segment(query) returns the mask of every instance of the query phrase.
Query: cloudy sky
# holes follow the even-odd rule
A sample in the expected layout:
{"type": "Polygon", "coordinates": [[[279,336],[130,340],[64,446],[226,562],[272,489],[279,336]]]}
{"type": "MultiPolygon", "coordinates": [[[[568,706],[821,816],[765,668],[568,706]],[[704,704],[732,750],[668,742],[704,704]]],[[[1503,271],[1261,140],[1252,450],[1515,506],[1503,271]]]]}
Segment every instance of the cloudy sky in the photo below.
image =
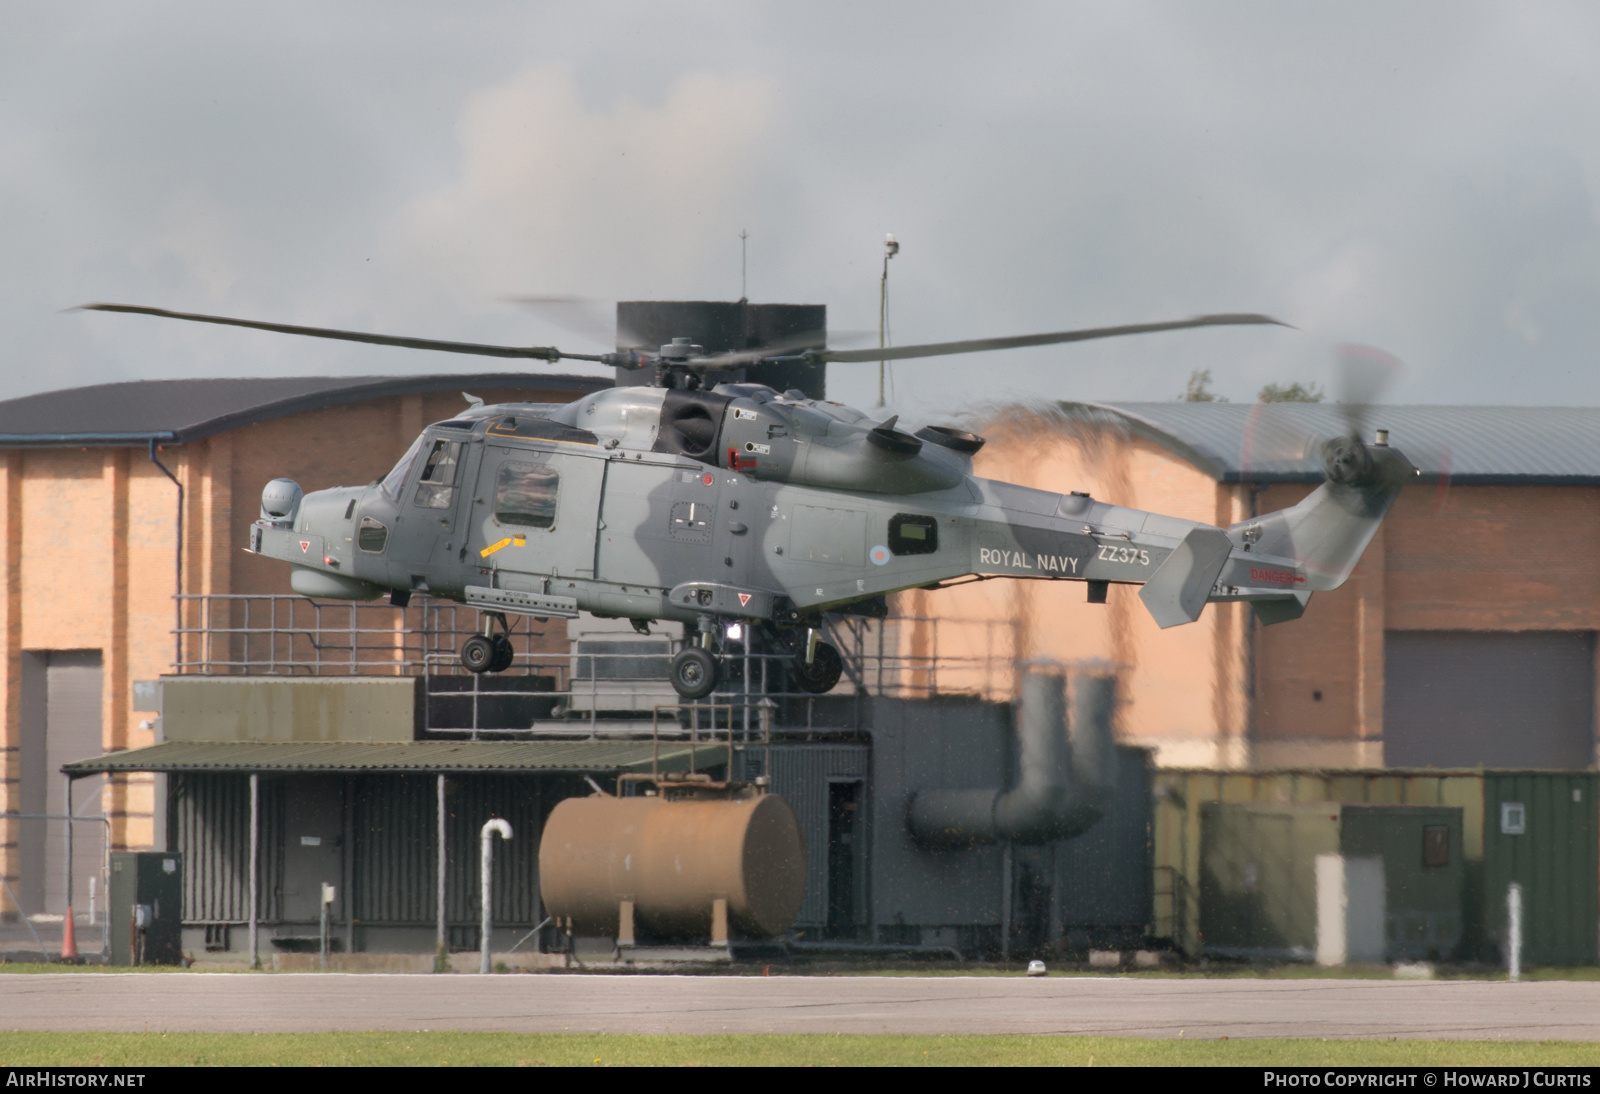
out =
{"type": "MultiPolygon", "coordinates": [[[[751,299],[827,304],[833,329],[875,331],[881,238],[892,230],[904,244],[890,271],[892,337],[899,344],[1249,310],[1271,313],[1299,329],[1212,330],[895,366],[896,407],[933,416],[1013,394],[1103,399],[1171,399],[1194,368],[1211,368],[1220,393],[1247,401],[1264,382],[1332,381],[1331,345],[1348,340],[1381,346],[1407,363],[1395,401],[1600,405],[1600,235],[1593,186],[1600,170],[1600,7],[1574,3],[1225,3],[757,4],[81,3],[0,1],[0,397],[109,380],[189,376],[431,372],[482,368],[482,360],[61,310],[94,299],[464,340],[605,348],[504,300],[510,294],[578,294],[601,299],[738,298],[741,230],[748,230],[751,299]]],[[[875,397],[876,366],[830,366],[830,393],[860,403],[875,397]]]]}

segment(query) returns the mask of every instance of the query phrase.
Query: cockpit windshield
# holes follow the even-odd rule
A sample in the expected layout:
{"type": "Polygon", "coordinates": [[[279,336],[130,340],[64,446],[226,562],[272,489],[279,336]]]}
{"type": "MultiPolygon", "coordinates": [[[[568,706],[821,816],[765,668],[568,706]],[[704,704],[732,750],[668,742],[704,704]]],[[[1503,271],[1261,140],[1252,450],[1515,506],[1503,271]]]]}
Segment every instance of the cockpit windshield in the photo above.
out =
{"type": "Polygon", "coordinates": [[[398,500],[410,468],[418,453],[424,444],[425,438],[419,435],[404,455],[389,473],[381,481],[381,489],[392,498],[398,500]]]}

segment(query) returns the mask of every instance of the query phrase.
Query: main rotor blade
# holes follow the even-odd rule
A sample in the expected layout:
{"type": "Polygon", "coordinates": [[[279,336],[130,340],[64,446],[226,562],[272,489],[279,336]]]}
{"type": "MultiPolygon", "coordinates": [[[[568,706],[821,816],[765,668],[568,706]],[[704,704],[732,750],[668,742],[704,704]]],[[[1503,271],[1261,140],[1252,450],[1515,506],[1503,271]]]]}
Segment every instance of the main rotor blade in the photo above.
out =
{"type": "Polygon", "coordinates": [[[896,347],[842,351],[823,351],[815,356],[823,361],[848,363],[897,360],[1084,341],[1104,338],[1209,326],[1240,325],[1290,325],[1265,315],[1244,313],[1205,315],[1183,320],[1087,329],[1051,333],[896,347]]]}
{"type": "Polygon", "coordinates": [[[384,335],[335,329],[273,323],[174,311],[150,307],[108,303],[89,303],[74,309],[146,315],[321,338],[416,349],[507,358],[528,358],[554,362],[563,359],[598,361],[600,356],[565,353],[553,347],[514,347],[384,335]]]}
{"type": "Polygon", "coordinates": [[[529,308],[545,320],[572,334],[606,345],[632,345],[635,341],[616,328],[616,302],[581,296],[557,295],[512,295],[501,299],[529,308]]]}
{"type": "Polygon", "coordinates": [[[770,358],[787,356],[809,350],[814,350],[821,354],[828,339],[828,333],[822,329],[793,335],[773,342],[756,349],[729,351],[693,359],[689,362],[693,367],[703,369],[717,369],[732,368],[757,362],[770,358]]]}

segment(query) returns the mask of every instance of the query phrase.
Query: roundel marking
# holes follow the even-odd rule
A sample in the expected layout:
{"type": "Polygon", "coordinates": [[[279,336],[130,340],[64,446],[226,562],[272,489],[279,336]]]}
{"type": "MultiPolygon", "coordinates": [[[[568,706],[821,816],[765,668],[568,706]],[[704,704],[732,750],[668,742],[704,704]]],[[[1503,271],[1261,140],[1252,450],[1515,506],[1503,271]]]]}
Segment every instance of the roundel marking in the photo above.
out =
{"type": "Polygon", "coordinates": [[[870,559],[874,565],[882,566],[888,563],[891,557],[891,553],[887,547],[882,545],[877,545],[872,547],[869,553],[870,559]]]}

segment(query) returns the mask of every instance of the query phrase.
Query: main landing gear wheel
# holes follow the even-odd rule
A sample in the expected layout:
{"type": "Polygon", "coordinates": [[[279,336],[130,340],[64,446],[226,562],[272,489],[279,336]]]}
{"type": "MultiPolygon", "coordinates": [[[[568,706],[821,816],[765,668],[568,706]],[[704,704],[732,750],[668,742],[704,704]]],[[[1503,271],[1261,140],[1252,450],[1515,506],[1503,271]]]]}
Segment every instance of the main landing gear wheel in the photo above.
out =
{"type": "Polygon", "coordinates": [[[462,666],[474,673],[481,673],[492,671],[497,657],[496,643],[488,637],[480,634],[474,634],[466,639],[460,650],[460,659],[462,666]]]}
{"type": "Polygon", "coordinates": [[[487,671],[491,673],[500,673],[511,667],[515,656],[514,648],[508,636],[504,634],[496,634],[491,640],[494,651],[493,657],[487,671]]]}
{"type": "Polygon", "coordinates": [[[698,647],[687,647],[672,658],[669,670],[669,679],[676,692],[682,699],[692,701],[704,698],[714,691],[718,681],[718,668],[716,660],[710,653],[698,647]]]}
{"type": "Polygon", "coordinates": [[[816,645],[812,662],[808,665],[802,655],[797,655],[792,666],[796,681],[801,690],[811,694],[822,694],[832,690],[839,682],[843,668],[841,655],[831,643],[820,642],[816,645]]]}

